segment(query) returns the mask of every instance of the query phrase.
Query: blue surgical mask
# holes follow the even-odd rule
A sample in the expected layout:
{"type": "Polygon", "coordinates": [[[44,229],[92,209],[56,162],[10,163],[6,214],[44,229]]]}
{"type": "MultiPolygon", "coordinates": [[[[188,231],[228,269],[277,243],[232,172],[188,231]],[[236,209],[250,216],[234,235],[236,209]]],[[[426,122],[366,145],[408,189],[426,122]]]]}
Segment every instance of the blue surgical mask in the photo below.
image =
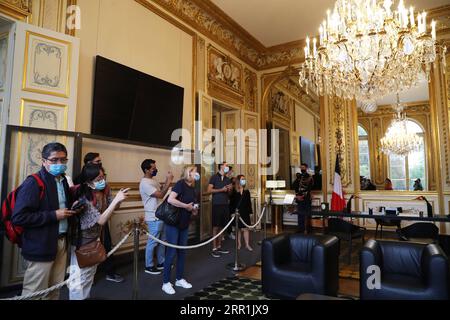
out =
{"type": "Polygon", "coordinates": [[[225,174],[229,172],[230,171],[229,167],[224,167],[224,172],[225,174]]]}
{"type": "Polygon", "coordinates": [[[63,164],[50,164],[48,172],[52,175],[54,176],[58,176],[65,173],[67,169],[67,165],[63,164]]]}
{"type": "Polygon", "coordinates": [[[103,180],[96,182],[94,182],[94,186],[95,190],[96,190],[100,191],[105,189],[106,185],[106,182],[103,178],[103,180]]]}
{"type": "Polygon", "coordinates": [[[155,177],[157,175],[158,171],[156,168],[152,173],[152,176],[155,177]]]}
{"type": "Polygon", "coordinates": [[[241,179],[240,181],[240,185],[243,186],[247,185],[246,184],[246,180],[245,179],[241,179]]]}
{"type": "Polygon", "coordinates": [[[194,175],[194,177],[195,181],[199,181],[201,177],[199,173],[197,171],[194,175]]]}

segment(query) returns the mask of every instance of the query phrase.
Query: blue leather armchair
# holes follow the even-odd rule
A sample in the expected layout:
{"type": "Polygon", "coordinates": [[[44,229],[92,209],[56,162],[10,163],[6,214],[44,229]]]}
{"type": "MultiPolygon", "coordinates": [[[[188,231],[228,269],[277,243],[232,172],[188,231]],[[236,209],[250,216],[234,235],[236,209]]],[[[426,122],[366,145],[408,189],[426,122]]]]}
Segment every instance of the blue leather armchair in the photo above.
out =
{"type": "Polygon", "coordinates": [[[262,290],[264,294],[270,297],[285,299],[296,299],[300,294],[307,293],[312,293],[330,296],[337,296],[339,285],[339,239],[334,236],[320,236],[296,234],[288,235],[284,234],[263,241],[262,248],[262,290]]]}
{"type": "Polygon", "coordinates": [[[390,241],[383,241],[369,240],[364,246],[360,254],[360,298],[363,300],[410,300],[424,300],[429,299],[436,300],[449,299],[449,267],[448,258],[439,246],[434,244],[424,244],[408,242],[390,241]],[[370,289],[367,283],[372,273],[367,272],[369,267],[374,265],[379,266],[381,273],[381,285],[379,289],[376,288],[370,289]]]}

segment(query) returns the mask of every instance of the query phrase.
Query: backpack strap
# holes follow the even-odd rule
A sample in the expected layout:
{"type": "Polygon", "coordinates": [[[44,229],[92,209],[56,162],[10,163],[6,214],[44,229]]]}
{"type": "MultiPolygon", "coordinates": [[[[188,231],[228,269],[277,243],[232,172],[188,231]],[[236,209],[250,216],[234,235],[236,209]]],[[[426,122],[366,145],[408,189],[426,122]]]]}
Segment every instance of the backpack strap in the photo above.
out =
{"type": "Polygon", "coordinates": [[[42,200],[44,196],[45,186],[45,185],[43,181],[39,175],[39,174],[36,173],[31,175],[36,181],[38,185],[40,192],[40,199],[42,200]]]}

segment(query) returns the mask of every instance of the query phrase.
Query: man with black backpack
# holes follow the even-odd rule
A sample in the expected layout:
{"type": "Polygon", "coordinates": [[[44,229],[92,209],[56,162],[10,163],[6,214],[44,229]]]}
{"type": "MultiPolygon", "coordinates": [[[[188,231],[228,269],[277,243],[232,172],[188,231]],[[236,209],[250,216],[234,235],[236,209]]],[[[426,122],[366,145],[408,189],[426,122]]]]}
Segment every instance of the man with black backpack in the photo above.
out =
{"type": "MultiPolygon", "coordinates": [[[[69,209],[72,204],[69,197],[69,188],[65,174],[68,160],[66,147],[59,143],[51,143],[44,146],[42,153],[43,166],[37,175],[28,177],[18,189],[11,220],[13,225],[24,228],[21,236],[22,254],[27,263],[27,267],[24,277],[22,296],[49,288],[63,281],[65,276],[68,244],[67,236],[70,226],[69,219],[77,212],[69,209]]],[[[59,290],[54,290],[42,299],[59,300],[59,290]]]]}

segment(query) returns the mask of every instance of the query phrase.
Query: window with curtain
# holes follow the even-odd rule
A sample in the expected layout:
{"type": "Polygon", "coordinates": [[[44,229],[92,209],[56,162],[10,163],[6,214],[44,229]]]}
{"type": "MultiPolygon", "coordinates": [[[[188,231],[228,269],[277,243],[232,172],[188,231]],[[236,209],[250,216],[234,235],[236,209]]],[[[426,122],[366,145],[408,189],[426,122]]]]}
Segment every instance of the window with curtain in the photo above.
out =
{"type": "Polygon", "coordinates": [[[359,159],[360,171],[360,175],[366,177],[366,178],[370,178],[370,162],[369,149],[368,134],[366,130],[361,126],[359,124],[358,128],[359,148],[359,159]]]}
{"type": "Polygon", "coordinates": [[[420,137],[422,137],[422,142],[418,150],[411,153],[406,157],[389,155],[389,168],[390,178],[392,182],[394,190],[413,191],[414,189],[414,182],[418,179],[420,179],[422,185],[425,190],[427,189],[426,164],[425,149],[425,138],[423,130],[417,123],[411,120],[408,120],[407,127],[408,132],[414,132],[420,137]]]}

